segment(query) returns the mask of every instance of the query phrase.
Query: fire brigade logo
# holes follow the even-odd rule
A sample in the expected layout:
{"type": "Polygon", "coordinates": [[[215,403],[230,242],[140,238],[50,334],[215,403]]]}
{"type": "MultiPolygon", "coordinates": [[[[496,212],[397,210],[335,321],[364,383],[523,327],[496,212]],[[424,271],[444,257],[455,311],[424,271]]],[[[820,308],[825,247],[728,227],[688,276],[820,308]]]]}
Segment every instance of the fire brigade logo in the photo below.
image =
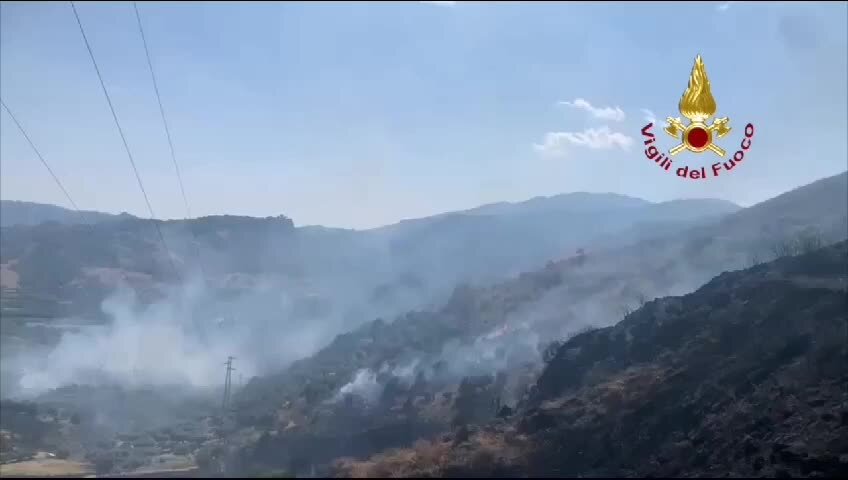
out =
{"type": "Polygon", "coordinates": [[[714,143],[714,138],[722,138],[731,131],[728,117],[719,118],[709,125],[705,123],[708,119],[714,116],[717,110],[717,105],[711,91],[711,86],[702,57],[698,55],[691,73],[688,86],[680,100],[678,107],[680,113],[690,121],[689,125],[684,125],[680,118],[667,117],[665,132],[674,138],[682,140],[680,144],[670,149],[669,154],[675,155],[685,149],[695,153],[700,153],[709,150],[721,157],[725,157],[726,151],[714,143]]]}
{"type": "Polygon", "coordinates": [[[676,169],[676,176],[696,180],[704,180],[711,177],[718,177],[721,171],[729,172],[742,162],[751,147],[755,131],[753,124],[749,123],[745,126],[744,135],[739,148],[730,159],[724,160],[727,152],[717,144],[716,140],[723,138],[731,132],[730,121],[728,117],[715,118],[710,124],[709,120],[717,113],[717,105],[711,90],[711,86],[703,59],[697,54],[690,76],[688,85],[679,102],[678,107],[680,114],[687,119],[688,124],[679,118],[668,117],[663,131],[680,142],[668,150],[668,155],[662,152],[658,146],[657,139],[652,131],[653,123],[646,125],[641,131],[646,148],[645,156],[666,171],[671,171],[673,162],[671,158],[685,150],[697,154],[709,151],[720,157],[723,161],[716,162],[710,166],[711,176],[704,166],[696,167],[685,165],[676,169]]]}

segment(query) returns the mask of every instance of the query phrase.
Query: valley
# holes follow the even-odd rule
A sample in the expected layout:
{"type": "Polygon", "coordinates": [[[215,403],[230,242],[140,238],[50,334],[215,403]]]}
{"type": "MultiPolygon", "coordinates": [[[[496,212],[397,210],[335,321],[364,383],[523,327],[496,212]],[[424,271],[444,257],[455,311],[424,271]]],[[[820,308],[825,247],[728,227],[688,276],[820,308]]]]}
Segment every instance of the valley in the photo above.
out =
{"type": "Polygon", "coordinates": [[[845,293],[848,175],[841,173],[744,209],[713,200],[650,203],[628,197],[573,194],[515,204],[497,204],[362,232],[296,226],[287,218],[214,217],[162,223],[185,274],[175,277],[157,250],[147,221],[124,218],[90,226],[46,224],[2,228],[4,281],[2,295],[3,469],[65,468],[64,474],[154,475],[260,475],[417,476],[494,475],[689,475],[731,470],[740,474],[842,472],[838,440],[845,417],[839,385],[844,385],[845,293]],[[759,432],[753,412],[779,403],[793,413],[771,430],[759,432]],[[238,375],[231,404],[222,410],[223,361],[234,354],[238,375]],[[715,433],[731,423],[740,433],[728,439],[715,433]],[[582,438],[580,445],[561,451],[562,438],[582,438]],[[832,437],[822,436],[818,422],[836,427],[832,437]],[[756,448],[733,443],[749,434],[756,448]],[[718,445],[715,453],[683,445],[718,445]],[[659,420],[677,417],[677,430],[659,420]],[[737,418],[719,413],[732,406],[737,418]]]}

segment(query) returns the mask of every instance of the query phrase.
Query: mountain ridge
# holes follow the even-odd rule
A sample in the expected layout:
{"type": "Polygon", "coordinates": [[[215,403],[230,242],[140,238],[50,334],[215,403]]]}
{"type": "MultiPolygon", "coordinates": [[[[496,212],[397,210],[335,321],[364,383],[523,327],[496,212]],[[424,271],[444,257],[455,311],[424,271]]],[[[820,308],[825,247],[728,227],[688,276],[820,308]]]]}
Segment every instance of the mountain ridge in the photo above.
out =
{"type": "MultiPolygon", "coordinates": [[[[84,269],[105,268],[152,276],[153,281],[177,282],[168,255],[179,270],[200,270],[216,284],[220,283],[216,277],[254,272],[280,273],[294,280],[316,275],[329,275],[343,265],[379,278],[368,288],[379,289],[382,303],[400,301],[414,294],[399,279],[419,276],[412,283],[426,286],[436,297],[460,281],[486,281],[515,273],[553,257],[569,254],[584,243],[625,227],[635,237],[654,230],[650,222],[663,221],[671,230],[691,219],[687,211],[637,200],[638,206],[611,210],[602,204],[611,198],[618,204],[621,198],[584,194],[577,195],[581,208],[567,210],[533,208],[526,212],[518,206],[503,214],[474,214],[452,213],[369,230],[345,230],[318,226],[296,227],[293,221],[283,215],[265,218],[231,215],[216,215],[187,220],[157,220],[170,251],[165,252],[148,219],[132,217],[106,217],[111,221],[94,224],[94,228],[49,224],[4,226],[1,231],[5,247],[0,259],[6,270],[17,274],[23,289],[31,287],[67,298],[72,292],[61,293],[76,281],[89,284],[84,269]],[[510,246],[523,238],[530,242],[526,251],[515,251],[510,246]],[[60,267],[65,271],[46,276],[47,269],[60,267]],[[31,257],[37,251],[42,259],[31,257]]],[[[710,200],[694,215],[694,220],[737,210],[730,204],[710,200]],[[721,206],[718,211],[709,211],[716,202],[721,206]]],[[[635,200],[623,196],[627,203],[635,200]]]]}
{"type": "Polygon", "coordinates": [[[51,221],[65,224],[90,223],[119,219],[137,218],[125,212],[114,214],[85,210],[76,211],[52,204],[13,200],[0,200],[0,227],[6,227],[18,225],[32,226],[51,221]]]}
{"type": "MultiPolygon", "coordinates": [[[[297,225],[297,228],[304,228],[362,232],[384,229],[408,222],[423,221],[434,218],[452,215],[489,215],[510,212],[523,208],[543,206],[543,208],[551,209],[562,203],[574,203],[578,201],[602,200],[614,205],[644,206],[693,202],[724,206],[727,211],[743,208],[731,201],[715,198],[694,198],[676,199],[659,202],[652,202],[635,197],[611,193],[570,192],[548,196],[538,196],[525,200],[513,202],[495,202],[464,209],[433,214],[428,216],[402,219],[389,224],[365,228],[347,228],[310,224],[297,225]]],[[[4,227],[16,225],[32,226],[47,221],[57,221],[61,223],[89,223],[122,217],[128,219],[147,220],[124,212],[115,214],[97,211],[79,211],[87,218],[79,219],[77,212],[54,204],[15,200],[0,200],[0,210],[5,218],[0,226],[4,227]],[[25,210],[36,210],[29,213],[25,210]]],[[[160,222],[182,222],[214,217],[265,219],[281,217],[286,215],[257,216],[234,214],[210,214],[189,219],[155,219],[160,222]]],[[[591,210],[599,210],[597,206],[593,206],[591,210]]]]}

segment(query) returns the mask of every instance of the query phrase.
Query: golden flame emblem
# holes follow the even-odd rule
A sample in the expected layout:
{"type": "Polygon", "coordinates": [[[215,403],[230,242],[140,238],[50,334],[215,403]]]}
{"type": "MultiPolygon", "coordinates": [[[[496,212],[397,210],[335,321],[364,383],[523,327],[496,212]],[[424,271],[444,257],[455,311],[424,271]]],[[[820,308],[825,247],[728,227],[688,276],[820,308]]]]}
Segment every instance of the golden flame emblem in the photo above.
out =
{"type": "Polygon", "coordinates": [[[671,149],[669,153],[674,155],[685,149],[696,153],[700,153],[709,150],[722,157],[727,153],[713,142],[714,138],[721,138],[730,132],[729,118],[725,117],[716,119],[711,125],[705,124],[706,120],[715,115],[717,108],[716,102],[712,94],[710,82],[707,74],[705,65],[700,55],[697,54],[688,85],[681,98],[678,105],[680,113],[690,121],[689,125],[684,125],[680,118],[667,117],[665,132],[671,136],[680,139],[682,143],[671,149]]]}
{"type": "Polygon", "coordinates": [[[679,110],[681,114],[693,122],[702,122],[715,114],[717,108],[716,103],[711,91],[711,87],[702,58],[699,54],[695,60],[695,64],[691,73],[688,86],[680,100],[679,105],[679,110]]]}

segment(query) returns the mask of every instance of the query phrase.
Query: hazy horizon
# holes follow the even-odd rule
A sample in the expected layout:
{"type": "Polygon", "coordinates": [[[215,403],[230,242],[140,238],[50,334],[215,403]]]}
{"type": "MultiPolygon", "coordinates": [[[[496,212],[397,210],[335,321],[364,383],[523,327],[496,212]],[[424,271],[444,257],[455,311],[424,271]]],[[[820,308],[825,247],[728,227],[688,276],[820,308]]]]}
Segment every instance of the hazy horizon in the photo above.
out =
{"type": "MultiPolygon", "coordinates": [[[[595,192],[579,191],[556,193],[549,195],[543,195],[511,201],[496,201],[483,204],[468,206],[461,206],[454,210],[432,213],[434,214],[418,217],[403,217],[389,223],[365,227],[347,227],[299,222],[297,218],[292,218],[284,212],[267,215],[255,215],[227,212],[212,212],[192,218],[200,218],[210,216],[241,216],[259,218],[275,217],[281,215],[291,219],[296,227],[318,227],[364,231],[394,225],[401,222],[463,212],[498,204],[519,204],[539,199],[545,199],[570,195],[609,195],[620,196],[655,204],[683,201],[706,200],[713,200],[731,203],[741,208],[748,208],[790,191],[829,177],[834,175],[828,175],[790,188],[784,192],[780,192],[773,196],[751,204],[745,205],[723,198],[702,196],[673,198],[666,200],[656,201],[625,194],[613,192],[595,192]]],[[[59,204],[7,198],[0,198],[4,201],[49,205],[72,210],[69,206],[64,206],[59,204]]],[[[92,210],[80,209],[84,212],[103,213],[115,215],[129,214],[125,211],[92,210]]],[[[156,218],[163,221],[180,220],[186,220],[179,216],[171,218],[156,218]]],[[[142,215],[136,216],[143,219],[148,218],[142,215]]],[[[839,175],[848,172],[846,170],[835,175],[839,175]]]]}
{"type": "MultiPolygon", "coordinates": [[[[681,201],[712,200],[723,202],[728,202],[741,208],[747,208],[753,205],[743,205],[724,199],[712,197],[700,197],[676,198],[660,201],[653,201],[629,195],[612,192],[597,192],[576,191],[572,192],[565,192],[511,201],[497,201],[483,204],[468,206],[461,206],[455,210],[434,213],[423,217],[402,217],[394,222],[369,227],[359,228],[338,227],[333,225],[309,224],[299,223],[297,219],[291,218],[284,212],[264,216],[224,212],[212,212],[206,215],[198,216],[192,218],[201,218],[209,216],[238,216],[258,218],[276,217],[280,215],[290,218],[297,227],[318,227],[360,230],[378,229],[382,227],[394,225],[401,222],[457,213],[460,213],[499,204],[520,204],[540,199],[545,199],[573,195],[596,195],[600,196],[607,195],[624,197],[647,202],[653,204],[667,203],[681,201]]],[[[46,203],[27,200],[0,198],[0,200],[12,202],[29,203],[39,205],[53,206],[70,210],[71,208],[51,203],[46,203]]],[[[130,214],[124,211],[117,211],[89,210],[81,209],[80,212],[97,213],[104,213],[113,215],[130,214]]],[[[175,217],[173,218],[156,218],[163,221],[185,220],[185,218],[175,217]]],[[[142,215],[137,217],[143,219],[148,218],[142,215]]],[[[800,185],[792,189],[804,186],[800,185]]]]}

